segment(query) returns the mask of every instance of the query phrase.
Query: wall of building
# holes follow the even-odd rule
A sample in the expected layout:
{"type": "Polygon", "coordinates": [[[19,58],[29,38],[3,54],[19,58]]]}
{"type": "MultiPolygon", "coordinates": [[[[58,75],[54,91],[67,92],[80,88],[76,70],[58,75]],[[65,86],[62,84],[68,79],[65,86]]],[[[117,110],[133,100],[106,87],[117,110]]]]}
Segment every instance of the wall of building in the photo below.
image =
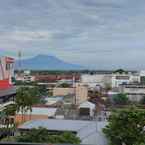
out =
{"type": "Polygon", "coordinates": [[[137,102],[142,101],[140,100],[144,97],[142,96],[145,96],[145,86],[137,85],[132,86],[134,85],[123,85],[125,86],[121,86],[121,93],[123,93],[127,94],[127,95],[129,99],[129,100],[137,102]]]}
{"type": "Polygon", "coordinates": [[[81,83],[83,83],[87,85],[92,88],[96,86],[97,85],[99,85],[103,87],[106,85],[104,84],[111,84],[112,82],[111,83],[112,77],[112,75],[108,74],[94,74],[92,75],[88,74],[84,74],[82,75],[81,76],[81,83]]]}
{"type": "Polygon", "coordinates": [[[53,91],[53,96],[65,96],[71,94],[75,94],[75,88],[54,88],[53,91]]]}
{"type": "Polygon", "coordinates": [[[1,57],[0,60],[0,89],[5,89],[10,87],[12,83],[12,77],[14,77],[14,59],[9,57],[1,57]]]}
{"type": "Polygon", "coordinates": [[[76,95],[75,102],[76,104],[80,104],[88,99],[88,86],[80,83],[76,83],[76,95]]]}
{"type": "Polygon", "coordinates": [[[140,83],[140,76],[136,74],[137,75],[131,74],[113,74],[112,77],[112,88],[120,87],[118,86],[122,84],[136,83],[140,83]]]}
{"type": "Polygon", "coordinates": [[[18,114],[15,116],[15,122],[16,124],[20,124],[32,120],[48,119],[48,116],[47,115],[23,115],[23,117],[22,116],[21,114],[18,114]],[[23,119],[22,118],[23,118],[23,119]]]}
{"type": "Polygon", "coordinates": [[[0,74],[1,78],[0,77],[1,81],[3,79],[8,79],[14,76],[14,59],[9,57],[1,57],[0,60],[0,72],[1,76],[0,74]]]}

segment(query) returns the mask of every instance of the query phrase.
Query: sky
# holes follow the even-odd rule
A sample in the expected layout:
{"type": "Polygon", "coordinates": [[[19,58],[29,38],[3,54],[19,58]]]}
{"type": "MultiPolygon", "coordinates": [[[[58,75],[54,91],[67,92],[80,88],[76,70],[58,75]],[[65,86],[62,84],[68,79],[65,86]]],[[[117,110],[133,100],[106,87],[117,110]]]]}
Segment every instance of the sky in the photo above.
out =
{"type": "Polygon", "coordinates": [[[93,69],[113,69],[117,68],[132,69],[145,69],[145,0],[4,0],[0,0],[0,55],[17,56],[18,51],[21,50],[23,54],[23,57],[32,57],[39,54],[53,55],[67,62],[75,63],[93,69]]]}

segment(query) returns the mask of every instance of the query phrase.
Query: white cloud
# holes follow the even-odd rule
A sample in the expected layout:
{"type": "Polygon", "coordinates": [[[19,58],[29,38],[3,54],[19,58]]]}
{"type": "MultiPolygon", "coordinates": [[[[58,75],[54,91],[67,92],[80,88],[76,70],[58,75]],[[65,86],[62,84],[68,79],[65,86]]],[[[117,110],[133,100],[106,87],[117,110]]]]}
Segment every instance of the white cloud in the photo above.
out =
{"type": "Polygon", "coordinates": [[[4,48],[6,52],[18,51],[21,47],[26,55],[33,55],[37,53],[52,54],[56,55],[68,61],[77,62],[85,65],[90,65],[95,68],[110,67],[120,65],[126,66],[125,62],[127,62],[128,67],[133,66],[132,60],[135,60],[137,64],[141,63],[141,60],[144,60],[145,48],[145,26],[144,28],[145,22],[145,1],[143,0],[73,0],[44,0],[40,2],[40,0],[12,0],[7,0],[5,1],[0,1],[0,48],[4,48]],[[139,59],[134,58],[136,53],[136,55],[139,59]],[[121,57],[119,53],[123,53],[121,57]],[[89,57],[89,61],[85,59],[89,57]],[[111,64],[113,62],[116,64],[111,64]]]}

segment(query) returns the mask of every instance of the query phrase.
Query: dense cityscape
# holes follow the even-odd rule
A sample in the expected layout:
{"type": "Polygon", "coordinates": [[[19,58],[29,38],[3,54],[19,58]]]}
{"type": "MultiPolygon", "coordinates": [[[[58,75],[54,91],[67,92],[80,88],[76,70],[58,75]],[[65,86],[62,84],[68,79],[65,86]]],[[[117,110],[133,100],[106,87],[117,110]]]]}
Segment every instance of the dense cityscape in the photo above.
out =
{"type": "Polygon", "coordinates": [[[59,143],[82,144],[91,144],[106,145],[109,143],[120,145],[124,143],[127,145],[134,145],[134,143],[143,143],[145,138],[144,134],[145,104],[145,71],[128,71],[121,69],[110,71],[91,71],[87,70],[59,71],[51,71],[43,70],[45,71],[31,70],[14,70],[15,59],[10,57],[5,56],[0,58],[0,131],[0,136],[1,142],[49,143],[59,143]]]}
{"type": "Polygon", "coordinates": [[[0,0],[0,145],[74,145],[145,145],[145,47],[145,0],[0,0]]]}

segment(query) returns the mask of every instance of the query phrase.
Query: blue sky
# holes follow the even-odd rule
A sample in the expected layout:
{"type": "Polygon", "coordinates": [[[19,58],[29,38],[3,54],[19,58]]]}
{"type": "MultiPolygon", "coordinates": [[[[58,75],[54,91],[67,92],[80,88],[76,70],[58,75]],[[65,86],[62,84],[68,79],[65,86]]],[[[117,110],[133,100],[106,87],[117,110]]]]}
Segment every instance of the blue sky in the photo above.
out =
{"type": "Polygon", "coordinates": [[[22,50],[24,57],[30,57],[39,54],[43,54],[54,55],[68,62],[80,64],[89,68],[100,69],[124,68],[133,69],[145,69],[145,0],[7,0],[3,1],[0,1],[0,55],[9,55],[16,56],[18,50],[22,50]]]}

